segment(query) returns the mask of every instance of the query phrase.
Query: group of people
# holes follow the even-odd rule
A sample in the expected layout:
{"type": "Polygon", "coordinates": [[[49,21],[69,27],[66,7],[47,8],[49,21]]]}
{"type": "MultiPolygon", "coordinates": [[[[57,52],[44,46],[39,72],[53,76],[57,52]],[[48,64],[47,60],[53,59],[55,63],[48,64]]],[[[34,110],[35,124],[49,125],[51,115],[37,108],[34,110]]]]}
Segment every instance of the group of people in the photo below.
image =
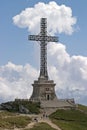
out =
{"type": "MultiPolygon", "coordinates": [[[[48,117],[48,115],[46,113],[45,111],[41,117],[41,119],[44,119],[48,117]]],[[[38,117],[36,117],[35,116],[34,121],[38,122],[38,117]]]]}

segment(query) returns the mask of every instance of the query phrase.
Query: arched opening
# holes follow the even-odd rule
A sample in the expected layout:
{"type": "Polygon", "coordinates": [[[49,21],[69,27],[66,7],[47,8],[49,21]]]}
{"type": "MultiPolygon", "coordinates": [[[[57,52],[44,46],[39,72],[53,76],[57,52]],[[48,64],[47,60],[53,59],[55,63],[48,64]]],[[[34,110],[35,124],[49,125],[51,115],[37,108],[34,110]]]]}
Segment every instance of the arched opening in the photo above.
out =
{"type": "Polygon", "coordinates": [[[47,100],[51,99],[50,98],[49,93],[47,96],[47,100]]]}

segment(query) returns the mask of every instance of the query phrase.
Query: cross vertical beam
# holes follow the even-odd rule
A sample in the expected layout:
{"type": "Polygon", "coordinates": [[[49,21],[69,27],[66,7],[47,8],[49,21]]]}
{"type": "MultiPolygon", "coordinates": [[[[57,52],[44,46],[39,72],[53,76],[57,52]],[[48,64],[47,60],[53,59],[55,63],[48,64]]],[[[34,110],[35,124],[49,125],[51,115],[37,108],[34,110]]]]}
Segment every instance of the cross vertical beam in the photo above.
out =
{"type": "Polygon", "coordinates": [[[27,39],[35,41],[40,41],[40,74],[39,78],[42,79],[47,79],[48,80],[47,64],[47,42],[58,42],[58,37],[51,36],[47,36],[47,19],[45,18],[41,18],[41,22],[40,27],[41,31],[40,29],[40,34],[38,35],[29,35],[29,38],[27,39]]]}
{"type": "Polygon", "coordinates": [[[44,76],[47,80],[48,78],[47,65],[47,40],[46,42],[45,38],[47,35],[47,19],[43,18],[41,20],[41,25],[40,23],[41,30],[40,34],[42,38],[40,45],[40,49],[41,47],[40,52],[41,50],[40,55],[41,53],[40,58],[40,78],[44,78],[44,76]]]}

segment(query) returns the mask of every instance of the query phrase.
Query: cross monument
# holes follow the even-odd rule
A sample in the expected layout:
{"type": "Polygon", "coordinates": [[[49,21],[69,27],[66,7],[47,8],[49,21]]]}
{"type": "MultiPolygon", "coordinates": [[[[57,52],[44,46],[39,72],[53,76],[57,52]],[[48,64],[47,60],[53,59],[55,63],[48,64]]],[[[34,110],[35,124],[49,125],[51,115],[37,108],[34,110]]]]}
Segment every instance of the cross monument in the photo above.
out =
{"type": "Polygon", "coordinates": [[[40,73],[39,77],[37,81],[34,81],[34,84],[32,84],[33,86],[33,92],[31,98],[29,99],[35,101],[48,100],[54,100],[52,99],[56,98],[55,89],[54,90],[55,84],[53,80],[49,80],[48,76],[47,67],[47,42],[58,42],[58,37],[52,36],[48,36],[47,33],[47,19],[45,18],[41,18],[40,29],[40,34],[38,35],[29,35],[28,39],[34,41],[40,41],[40,73]]]}
{"type": "Polygon", "coordinates": [[[38,41],[40,41],[40,52],[41,50],[40,57],[40,74],[39,78],[43,78],[48,79],[47,64],[47,42],[58,42],[58,37],[51,36],[47,36],[47,19],[45,18],[41,18],[41,22],[40,26],[41,26],[40,34],[38,35],[31,35],[29,36],[29,40],[38,41]]]}

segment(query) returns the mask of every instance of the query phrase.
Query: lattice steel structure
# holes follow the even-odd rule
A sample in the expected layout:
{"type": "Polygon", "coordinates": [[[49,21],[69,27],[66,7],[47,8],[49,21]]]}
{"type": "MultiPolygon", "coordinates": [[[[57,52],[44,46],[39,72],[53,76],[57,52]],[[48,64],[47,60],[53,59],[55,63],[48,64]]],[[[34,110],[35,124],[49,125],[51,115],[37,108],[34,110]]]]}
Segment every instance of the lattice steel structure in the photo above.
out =
{"type": "Polygon", "coordinates": [[[47,33],[47,19],[45,18],[41,18],[40,29],[40,34],[38,35],[29,35],[29,38],[27,39],[35,41],[40,41],[40,74],[39,78],[42,79],[47,79],[48,80],[47,64],[47,42],[58,42],[58,37],[52,36],[48,36],[47,33]]]}

